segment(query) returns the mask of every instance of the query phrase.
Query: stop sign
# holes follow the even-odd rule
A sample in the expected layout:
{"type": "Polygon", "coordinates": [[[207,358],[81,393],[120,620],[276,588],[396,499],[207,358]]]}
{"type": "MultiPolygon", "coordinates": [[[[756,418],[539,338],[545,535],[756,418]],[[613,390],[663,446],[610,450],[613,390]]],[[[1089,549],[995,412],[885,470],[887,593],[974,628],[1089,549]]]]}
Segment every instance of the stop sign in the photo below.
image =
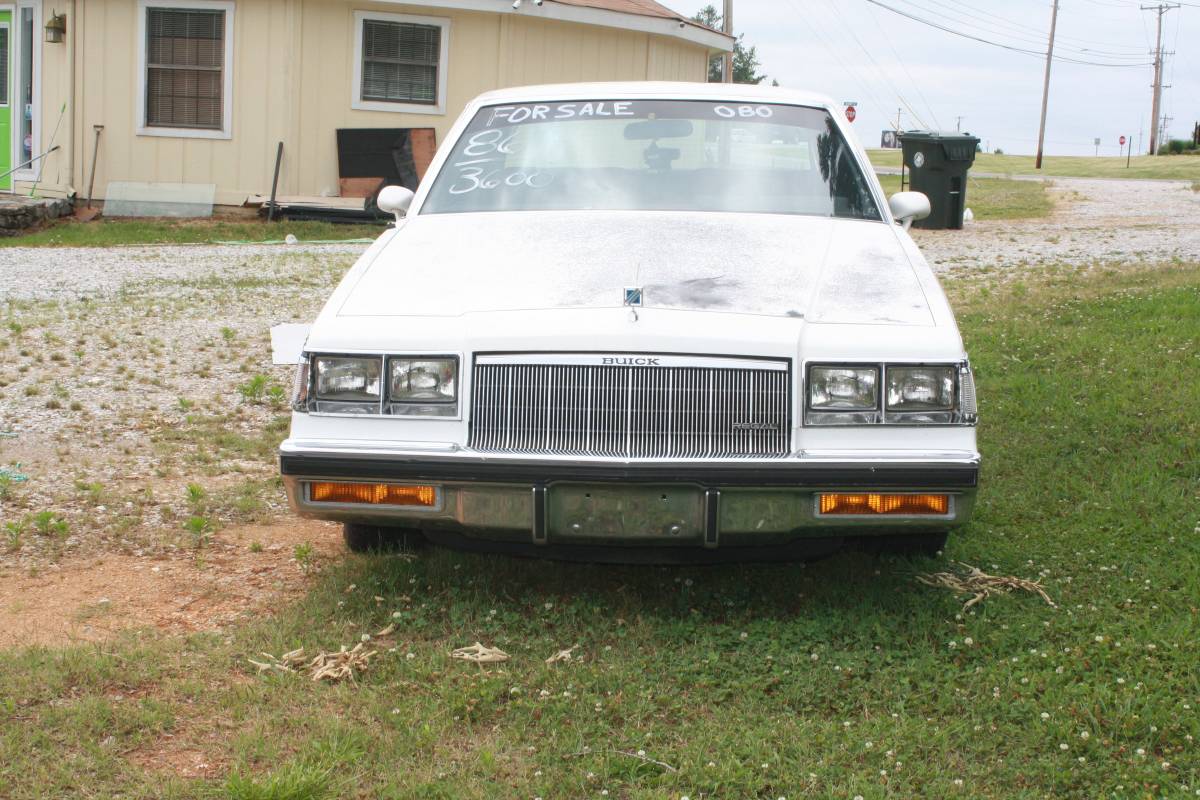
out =
{"type": "Polygon", "coordinates": [[[1126,142],[1126,138],[1123,134],[1119,139],[1119,144],[1123,146],[1126,142]]]}
{"type": "Polygon", "coordinates": [[[856,115],[856,108],[852,105],[848,105],[845,110],[845,115],[849,122],[854,122],[856,115]]]}

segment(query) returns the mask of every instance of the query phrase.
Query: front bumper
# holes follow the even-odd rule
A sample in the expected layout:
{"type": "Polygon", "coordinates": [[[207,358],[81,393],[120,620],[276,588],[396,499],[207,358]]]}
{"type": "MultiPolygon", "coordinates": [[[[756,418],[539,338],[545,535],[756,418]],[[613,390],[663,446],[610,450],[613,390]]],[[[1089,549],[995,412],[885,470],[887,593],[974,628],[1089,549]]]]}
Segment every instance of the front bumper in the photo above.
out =
{"type": "Polygon", "coordinates": [[[466,451],[395,451],[308,447],[288,440],[280,451],[281,472],[292,507],[301,516],[328,520],[398,525],[445,532],[481,540],[548,545],[627,545],[716,547],[780,545],[807,538],[944,530],[965,523],[971,515],[979,477],[979,458],[977,453],[935,454],[809,455],[788,459],[673,462],[492,457],[466,451]],[[948,513],[936,516],[826,516],[819,513],[818,494],[832,492],[942,493],[950,496],[948,513]],[[313,502],[308,487],[312,481],[430,484],[438,488],[438,502],[429,508],[313,502]]]}

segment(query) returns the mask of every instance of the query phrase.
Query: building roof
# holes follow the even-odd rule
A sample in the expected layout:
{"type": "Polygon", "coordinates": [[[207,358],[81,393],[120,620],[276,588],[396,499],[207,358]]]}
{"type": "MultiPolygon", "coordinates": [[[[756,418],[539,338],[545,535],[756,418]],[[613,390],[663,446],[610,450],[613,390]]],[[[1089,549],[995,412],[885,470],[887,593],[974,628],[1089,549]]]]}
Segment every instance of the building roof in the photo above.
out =
{"type": "Polygon", "coordinates": [[[566,5],[600,9],[621,13],[675,20],[705,30],[714,30],[678,13],[654,0],[551,0],[554,2],[566,5]]]}
{"type": "MultiPolygon", "coordinates": [[[[729,51],[733,49],[734,37],[699,23],[653,0],[547,0],[538,6],[534,1],[524,2],[520,7],[520,12],[573,21],[639,30],[678,38],[702,45],[713,51],[729,51]]],[[[498,4],[509,5],[509,0],[501,0],[498,4]]]]}
{"type": "Polygon", "coordinates": [[[516,14],[524,16],[639,31],[673,38],[706,48],[711,53],[729,52],[734,48],[734,37],[696,22],[653,0],[544,0],[540,3],[535,0],[397,0],[380,0],[386,3],[398,3],[411,6],[516,14]]]}

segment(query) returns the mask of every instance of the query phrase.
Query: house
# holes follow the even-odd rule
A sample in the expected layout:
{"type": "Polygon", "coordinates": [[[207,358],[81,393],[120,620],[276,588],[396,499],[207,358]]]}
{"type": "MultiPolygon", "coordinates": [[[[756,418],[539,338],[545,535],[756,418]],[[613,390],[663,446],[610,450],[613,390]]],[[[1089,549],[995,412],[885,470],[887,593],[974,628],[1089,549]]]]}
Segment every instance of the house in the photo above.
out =
{"type": "Polygon", "coordinates": [[[16,0],[0,9],[0,173],[19,168],[0,182],[1,191],[85,197],[94,166],[94,196],[102,199],[109,182],[213,184],[217,205],[241,205],[250,194],[270,192],[278,143],[284,143],[279,194],[329,196],[340,194],[338,130],[423,129],[430,149],[445,136],[465,102],[483,91],[511,85],[592,80],[706,80],[709,59],[732,48],[730,37],[694,23],[652,0],[351,0],[16,0]]]}

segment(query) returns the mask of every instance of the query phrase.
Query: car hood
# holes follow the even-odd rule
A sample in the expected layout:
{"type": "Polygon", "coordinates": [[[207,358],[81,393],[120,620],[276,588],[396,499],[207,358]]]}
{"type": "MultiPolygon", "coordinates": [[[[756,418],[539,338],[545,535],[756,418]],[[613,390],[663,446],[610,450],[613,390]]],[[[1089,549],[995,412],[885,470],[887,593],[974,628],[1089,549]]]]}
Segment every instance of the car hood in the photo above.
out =
{"type": "Polygon", "coordinates": [[[641,288],[644,308],[736,313],[802,318],[808,321],[917,325],[934,325],[928,300],[895,229],[885,223],[787,215],[590,211],[423,215],[407,220],[349,288],[336,313],[339,317],[458,316],[471,313],[622,307],[626,288],[641,288]]]}

